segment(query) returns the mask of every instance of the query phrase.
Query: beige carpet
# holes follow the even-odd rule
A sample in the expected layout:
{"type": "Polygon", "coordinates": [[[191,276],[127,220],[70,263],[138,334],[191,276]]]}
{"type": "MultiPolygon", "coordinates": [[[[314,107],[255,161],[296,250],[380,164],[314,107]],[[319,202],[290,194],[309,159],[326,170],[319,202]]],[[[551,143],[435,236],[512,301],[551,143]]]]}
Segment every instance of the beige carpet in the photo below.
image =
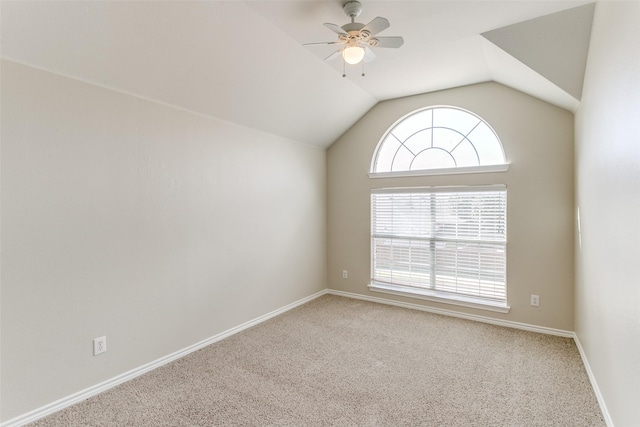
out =
{"type": "Polygon", "coordinates": [[[573,340],[500,327],[389,306],[332,296],[324,296],[291,311],[194,353],[184,358],[37,422],[34,426],[356,426],[605,426],[592,388],[573,340]]]}

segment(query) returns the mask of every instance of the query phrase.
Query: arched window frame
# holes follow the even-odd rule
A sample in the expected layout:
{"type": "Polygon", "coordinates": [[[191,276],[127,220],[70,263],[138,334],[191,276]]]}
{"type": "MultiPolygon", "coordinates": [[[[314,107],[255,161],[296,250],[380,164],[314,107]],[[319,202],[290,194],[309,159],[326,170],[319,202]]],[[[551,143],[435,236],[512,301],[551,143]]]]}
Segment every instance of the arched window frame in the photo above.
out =
{"type": "Polygon", "coordinates": [[[383,135],[377,145],[372,158],[369,175],[370,178],[381,178],[411,176],[448,175],[449,174],[484,173],[497,172],[504,172],[508,170],[509,164],[506,159],[504,148],[498,135],[490,124],[476,113],[457,106],[449,105],[433,105],[412,111],[394,122],[383,135]],[[412,116],[426,110],[440,109],[441,108],[455,109],[462,111],[475,117],[487,126],[494,134],[502,152],[504,163],[474,166],[464,166],[445,168],[401,171],[375,172],[376,167],[380,151],[388,136],[398,125],[412,116]]]}

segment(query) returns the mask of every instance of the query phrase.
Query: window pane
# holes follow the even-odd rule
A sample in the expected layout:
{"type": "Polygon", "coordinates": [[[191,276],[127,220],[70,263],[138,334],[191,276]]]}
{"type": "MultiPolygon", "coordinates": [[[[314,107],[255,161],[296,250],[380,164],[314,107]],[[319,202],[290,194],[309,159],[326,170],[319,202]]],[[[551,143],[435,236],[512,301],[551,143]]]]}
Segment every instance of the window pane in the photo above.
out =
{"type": "Polygon", "coordinates": [[[377,172],[388,171],[392,170],[392,165],[393,159],[398,149],[401,145],[396,138],[392,135],[388,135],[380,147],[378,151],[378,156],[376,161],[375,170],[377,172]]]}
{"type": "Polygon", "coordinates": [[[500,143],[492,129],[485,123],[482,123],[470,133],[468,137],[472,142],[480,157],[480,163],[485,165],[498,164],[502,164],[505,162],[504,157],[500,143]]]}
{"type": "Polygon", "coordinates": [[[405,119],[396,125],[391,131],[400,141],[404,142],[414,133],[422,129],[427,129],[432,127],[432,110],[422,110],[405,118],[405,119]]]}
{"type": "Polygon", "coordinates": [[[468,140],[464,140],[453,150],[450,152],[455,159],[458,167],[477,166],[481,164],[476,151],[473,145],[468,140]]]}
{"type": "Polygon", "coordinates": [[[440,244],[436,251],[436,281],[435,288],[440,291],[505,300],[506,296],[505,287],[505,256],[504,245],[497,244],[465,243],[448,242],[440,244]]]}
{"type": "Polygon", "coordinates": [[[405,146],[401,146],[398,150],[395,156],[392,167],[392,171],[405,171],[410,170],[410,164],[414,157],[413,153],[411,153],[405,146]]]}
{"type": "Polygon", "coordinates": [[[425,129],[417,132],[407,139],[404,145],[415,155],[420,152],[431,147],[432,133],[432,129],[425,129]]]}
{"type": "Polygon", "coordinates": [[[460,133],[450,129],[446,128],[435,128],[433,131],[434,136],[433,139],[433,146],[436,147],[441,148],[449,152],[455,148],[464,138],[460,133]]]}
{"type": "Polygon", "coordinates": [[[415,287],[430,288],[430,280],[432,267],[430,261],[429,243],[424,241],[393,239],[373,238],[374,258],[374,277],[380,282],[399,284],[415,287]]]}
{"type": "Polygon", "coordinates": [[[505,158],[501,143],[489,125],[477,116],[467,111],[453,107],[438,107],[420,110],[408,116],[387,131],[374,157],[376,161],[372,168],[372,172],[393,172],[412,171],[505,164],[505,158]],[[430,151],[435,148],[443,152],[430,151]]]}
{"type": "Polygon", "coordinates": [[[434,109],[434,127],[441,127],[455,129],[463,135],[467,134],[482,120],[477,117],[463,110],[452,108],[438,108],[434,109]]]}
{"type": "Polygon", "coordinates": [[[496,301],[506,302],[506,190],[482,191],[435,192],[429,191],[372,193],[372,281],[404,287],[432,291],[443,295],[452,294],[496,301]]]}
{"type": "Polygon", "coordinates": [[[439,169],[440,168],[451,168],[456,166],[456,162],[449,152],[441,149],[432,148],[419,153],[413,160],[411,166],[411,170],[439,169]]]}

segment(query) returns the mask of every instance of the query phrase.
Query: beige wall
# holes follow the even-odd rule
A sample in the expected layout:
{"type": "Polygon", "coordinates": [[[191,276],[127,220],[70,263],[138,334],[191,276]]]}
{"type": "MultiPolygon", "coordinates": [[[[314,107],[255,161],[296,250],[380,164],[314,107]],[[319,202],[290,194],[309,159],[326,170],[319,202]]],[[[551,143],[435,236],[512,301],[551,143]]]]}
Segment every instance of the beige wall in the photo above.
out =
{"type": "Polygon", "coordinates": [[[640,117],[640,2],[601,2],[596,7],[581,107],[576,115],[576,205],[580,207],[581,237],[576,243],[576,332],[615,426],[640,426],[640,117]]]}
{"type": "Polygon", "coordinates": [[[2,61],[2,169],[1,173],[2,233],[1,345],[2,421],[7,420],[172,353],[326,288],[326,156],[323,150],[23,66],[2,61]],[[108,353],[92,357],[92,338],[107,335],[108,353]]]}
{"type": "Polygon", "coordinates": [[[331,289],[397,300],[535,325],[573,331],[573,281],[573,117],[571,113],[496,83],[486,83],[422,95],[382,102],[375,107],[329,148],[327,156],[328,178],[328,284],[331,289]],[[505,314],[394,296],[369,291],[367,287],[370,277],[370,189],[380,187],[492,184],[505,183],[508,189],[508,267],[508,301],[512,310],[505,314]],[[375,148],[383,134],[397,119],[414,110],[431,105],[455,105],[477,113],[492,125],[502,141],[510,167],[509,172],[406,178],[371,179],[367,176],[375,148]],[[540,295],[540,307],[530,307],[530,294],[540,295]],[[342,279],[342,270],[349,270],[349,279],[342,279]]]}

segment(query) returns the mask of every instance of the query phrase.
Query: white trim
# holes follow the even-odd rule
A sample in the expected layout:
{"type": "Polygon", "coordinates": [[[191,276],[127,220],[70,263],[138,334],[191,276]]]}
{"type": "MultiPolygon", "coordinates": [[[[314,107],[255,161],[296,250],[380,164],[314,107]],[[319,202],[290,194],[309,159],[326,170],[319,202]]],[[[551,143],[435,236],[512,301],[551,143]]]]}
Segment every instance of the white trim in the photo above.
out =
{"type": "Polygon", "coordinates": [[[437,295],[434,291],[414,289],[415,290],[400,286],[373,282],[368,285],[369,291],[384,293],[401,296],[426,300],[460,306],[502,313],[507,313],[511,310],[507,304],[493,303],[490,301],[484,301],[470,297],[466,298],[460,295],[450,294],[446,297],[437,295]]]}
{"type": "Polygon", "coordinates": [[[424,306],[330,289],[326,289],[317,293],[285,306],[207,339],[103,382],[34,410],[4,422],[0,423],[0,427],[19,427],[35,421],[100,393],[189,354],[241,331],[258,324],[326,294],[344,297],[406,308],[507,327],[563,337],[573,338],[581,357],[605,421],[608,427],[614,427],[613,423],[584,351],[577,335],[573,332],[557,329],[498,319],[424,306]]]}
{"type": "Polygon", "coordinates": [[[460,192],[475,192],[498,191],[506,191],[508,187],[504,184],[490,184],[486,185],[467,185],[445,186],[430,186],[408,187],[393,187],[375,188],[371,189],[371,194],[387,194],[410,193],[437,193],[460,192]]]}
{"type": "Polygon", "coordinates": [[[96,395],[162,366],[230,336],[263,322],[310,301],[326,294],[328,290],[326,289],[287,305],[209,338],[151,362],[90,387],[14,418],[0,424],[0,427],[18,427],[30,423],[61,410],[74,404],[96,395]]]}
{"type": "Polygon", "coordinates": [[[408,171],[386,172],[371,172],[367,175],[372,179],[379,178],[406,177],[442,175],[460,174],[481,173],[507,172],[509,168],[509,163],[504,164],[461,167],[447,168],[429,169],[408,171]]]}
{"type": "Polygon", "coordinates": [[[614,427],[614,424],[612,420],[608,410],[601,392],[598,386],[595,376],[592,371],[585,352],[583,348],[579,339],[578,335],[574,332],[573,337],[581,357],[582,361],[595,394],[597,400],[601,410],[602,415],[607,426],[610,427],[614,427]]]}
{"type": "Polygon", "coordinates": [[[406,308],[454,317],[502,326],[550,335],[572,338],[575,336],[574,332],[517,322],[492,318],[483,316],[459,312],[432,307],[398,301],[375,297],[347,292],[329,289],[327,293],[333,295],[379,303],[406,308]]]}

